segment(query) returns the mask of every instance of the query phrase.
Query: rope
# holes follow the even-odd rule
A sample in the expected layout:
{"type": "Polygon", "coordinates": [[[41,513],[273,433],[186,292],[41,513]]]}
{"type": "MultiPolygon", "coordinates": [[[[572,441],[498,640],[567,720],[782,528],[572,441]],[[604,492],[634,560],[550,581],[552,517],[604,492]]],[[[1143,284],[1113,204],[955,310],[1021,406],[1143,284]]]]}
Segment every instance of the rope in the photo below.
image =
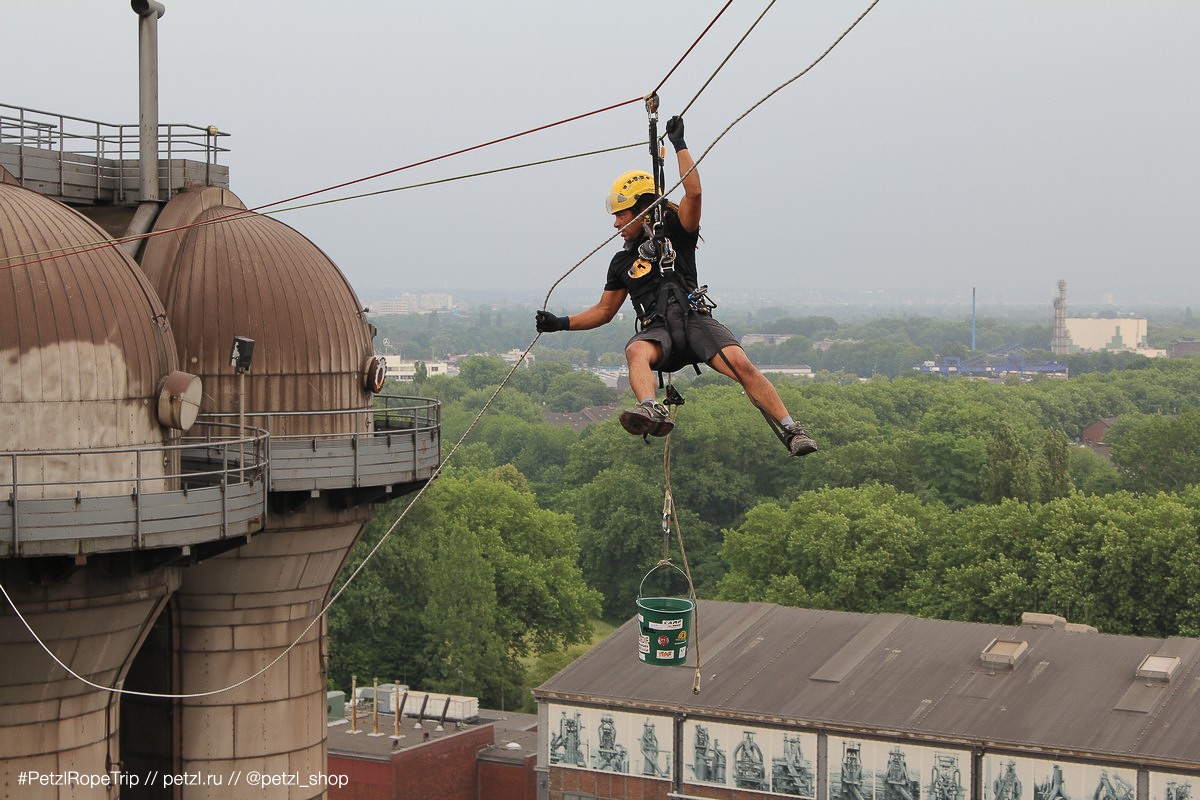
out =
{"type": "MultiPolygon", "coordinates": [[[[297,646],[357,576],[429,487],[436,479],[518,368],[523,363],[542,334],[538,333],[533,339],[446,457],[399,515],[359,565],[293,642],[261,669],[241,680],[222,688],[199,693],[179,694],[147,693],[100,685],[77,673],[51,650],[31,626],[0,582],[0,592],[28,632],[51,659],[75,679],[92,688],[112,693],[160,698],[185,699],[210,696],[233,690],[264,674],[287,655],[297,646]]],[[[643,98],[635,98],[623,102],[463,149],[379,173],[242,211],[212,220],[177,227],[125,239],[129,241],[175,232],[204,224],[212,224],[278,205],[358,183],[475,150],[636,102],[643,98]]],[[[71,249],[69,253],[81,253],[106,247],[117,247],[117,242],[110,240],[83,248],[71,249]]],[[[1,267],[6,269],[29,265],[63,256],[66,252],[1,267]]],[[[571,271],[619,234],[619,230],[578,262],[571,271]]],[[[552,292],[561,279],[551,286],[552,292]]]]}
{"type": "MultiPolygon", "coordinates": [[[[376,191],[345,196],[304,204],[259,212],[265,215],[273,215],[351,200],[364,198],[495,174],[613,152],[641,146],[640,142],[593,150],[508,166],[376,191]]],[[[178,228],[84,243],[41,251],[29,252],[0,258],[0,269],[20,267],[39,262],[29,261],[13,264],[3,264],[2,262],[52,255],[59,256],[86,252],[108,246],[119,245],[189,228],[197,228],[226,222],[236,215],[221,218],[199,221],[178,228]]],[[[247,211],[239,211],[236,216],[246,215],[247,211]]]]}
{"type": "MultiPolygon", "coordinates": [[[[671,473],[670,462],[672,431],[665,436],[664,454],[664,479],[665,491],[663,516],[664,538],[664,556],[660,564],[670,563],[669,554],[669,529],[673,524],[685,574],[688,582],[690,598],[693,602],[693,610],[694,632],[692,644],[696,653],[696,662],[692,688],[693,694],[699,694],[700,690],[702,665],[699,632],[699,599],[695,590],[678,517],[675,510],[671,485],[671,473]]],[[[675,409],[672,409],[672,419],[676,416],[675,409]]]]}
{"type": "Polygon", "coordinates": [[[766,14],[773,6],[776,0],[772,0],[755,21],[745,33],[738,41],[733,48],[725,58],[718,66],[680,113],[683,117],[699,97],[707,88],[712,81],[734,54],[766,14]]]}
{"type": "MultiPolygon", "coordinates": [[[[514,165],[372,192],[363,193],[277,209],[262,211],[266,206],[241,210],[219,217],[146,233],[89,242],[48,250],[17,254],[0,258],[0,270],[27,266],[71,255],[84,253],[177,232],[223,223],[255,213],[270,215],[412,189],[419,188],[569,160],[608,153],[639,146],[641,142],[605,148],[514,165]],[[27,259],[16,263],[7,263],[18,259],[27,259]]],[[[322,190],[298,196],[300,198],[314,195],[329,190],[322,190]]],[[[284,200],[268,205],[275,205],[288,201],[284,200]]],[[[341,185],[349,185],[360,181],[353,181],[341,185]]]]}
{"type": "MultiPolygon", "coordinates": [[[[673,523],[694,608],[696,663],[692,689],[694,694],[699,694],[701,682],[701,653],[699,643],[699,603],[692,580],[681,529],[674,507],[670,478],[670,456],[672,431],[666,437],[664,449],[664,476],[665,486],[664,509],[664,557],[660,564],[669,563],[668,526],[673,523]]],[[[873,0],[866,10],[816,59],[800,72],[774,89],[733,120],[695,160],[693,167],[687,171],[671,189],[660,194],[659,198],[647,211],[664,204],[666,195],[678,188],[712,150],[739,122],[781,90],[806,74],[824,59],[865,17],[878,4],[879,0],[873,0]]],[[[563,280],[602,247],[638,220],[635,218],[609,237],[554,282],[543,304],[544,309],[548,304],[550,295],[563,280]]],[[[750,28],[756,26],[773,4],[773,0],[750,28]]],[[[712,81],[711,76],[700,92],[712,81]]],[[[738,45],[747,38],[743,36],[738,45]]]]}
{"type": "MultiPolygon", "coordinates": [[[[114,694],[171,699],[187,699],[211,696],[233,690],[263,675],[294,649],[340,597],[366,566],[424,493],[434,482],[522,363],[540,338],[538,332],[448,454],[342,585],[330,598],[299,635],[272,660],[256,672],[223,688],[188,694],[173,694],[142,692],[100,685],[77,673],[57,656],[34,630],[0,582],[0,592],[28,632],[48,656],[71,676],[89,687],[114,694]]],[[[204,223],[209,224],[353,184],[470,151],[642,100],[636,98],[609,107],[482,144],[373,175],[242,211],[204,223]]],[[[705,149],[692,168],[669,190],[661,195],[657,203],[665,202],[666,195],[681,185],[683,181],[734,126],[778,92],[807,73],[829,54],[880,1],[873,0],[866,10],[809,66],[774,89],[740,115],[705,149]]],[[[553,283],[547,293],[543,308],[558,285],[588,259],[620,234],[624,228],[612,234],[571,267],[553,283]]],[[[693,600],[696,598],[677,517],[671,513],[693,600]]],[[[700,650],[697,642],[697,667],[692,691],[698,694],[700,686],[700,650]]],[[[667,489],[669,493],[669,458],[670,438],[668,434],[664,457],[668,460],[665,466],[667,489]]],[[[188,228],[195,224],[153,233],[158,235],[188,228]]],[[[9,265],[5,268],[19,267],[36,261],[9,265]]],[[[699,608],[696,602],[695,613],[698,631],[699,608]]],[[[116,245],[111,241],[90,249],[116,245]]]]}
{"type": "MultiPolygon", "coordinates": [[[[805,68],[769,92],[733,120],[708,146],[694,161],[694,166],[645,210],[649,211],[666,202],[666,196],[681,186],[683,182],[699,165],[725,136],[742,120],[783,89],[805,75],[815,67],[841,43],[881,0],[873,0],[869,5],[855,20],[827,49],[805,68]]],[[[613,234],[573,265],[552,284],[543,304],[545,308],[554,289],[588,259],[627,228],[631,222],[613,234]]]]}
{"type": "Polygon", "coordinates": [[[713,26],[719,18],[732,3],[732,0],[728,0],[709,24],[704,29],[693,43],[668,72],[655,88],[651,94],[657,93],[671,76],[678,67],[713,26]]]}
{"type": "Polygon", "coordinates": [[[346,196],[263,212],[264,214],[271,215],[340,202],[387,194],[391,193],[491,175],[520,169],[613,152],[641,146],[642,142],[638,142],[574,154],[471,173],[372,192],[346,196]]]}
{"type": "Polygon", "coordinates": [[[478,413],[443,461],[436,467],[428,480],[412,497],[410,501],[360,563],[295,639],[273,659],[256,672],[236,682],[221,688],[191,693],[177,694],[144,692],[100,685],[79,674],[57,656],[36,632],[0,581],[0,591],[24,627],[48,656],[72,677],[91,688],[115,694],[168,699],[188,699],[212,696],[236,689],[254,680],[267,672],[286,656],[302,641],[356,578],[438,476],[487,411],[541,336],[540,332],[534,338],[478,413]]]}
{"type": "MultiPolygon", "coordinates": [[[[540,165],[566,159],[609,152],[637,145],[625,145],[557,159],[552,159],[472,174],[455,178],[429,182],[377,192],[355,195],[335,200],[296,206],[271,212],[263,211],[269,208],[371,180],[481,149],[602,113],[644,100],[640,97],[623,101],[478,144],[383,171],[268,203],[209,220],[117,239],[110,239],[72,247],[6,257],[0,261],[11,261],[16,258],[40,257],[20,262],[0,265],[0,269],[16,268],[55,259],[67,254],[84,253],[99,249],[210,224],[215,224],[253,213],[276,213],[323,205],[342,200],[357,199],[410,188],[415,188],[530,166],[540,165]]],[[[733,1],[729,0],[716,16],[658,84],[660,89],[733,1]]]]}

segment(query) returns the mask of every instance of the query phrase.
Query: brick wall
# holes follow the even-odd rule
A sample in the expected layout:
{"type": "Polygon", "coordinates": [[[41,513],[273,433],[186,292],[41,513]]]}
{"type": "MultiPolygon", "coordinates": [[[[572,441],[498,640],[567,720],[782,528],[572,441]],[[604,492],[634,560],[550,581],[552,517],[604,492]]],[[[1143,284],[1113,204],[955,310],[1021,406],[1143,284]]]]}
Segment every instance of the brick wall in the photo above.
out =
{"type": "Polygon", "coordinates": [[[523,764],[494,761],[479,761],[478,766],[479,800],[537,800],[536,772],[535,774],[536,757],[533,753],[524,757],[523,764]]]}
{"type": "Polygon", "coordinates": [[[395,798],[406,800],[478,800],[479,790],[476,761],[478,751],[494,742],[494,730],[490,724],[478,728],[409,748],[397,754],[393,759],[395,798]]]}
{"type": "Polygon", "coordinates": [[[331,786],[327,793],[328,800],[393,800],[392,776],[393,768],[390,762],[371,761],[348,758],[331,754],[328,758],[328,774],[333,775],[345,775],[348,783],[343,787],[331,786]]]}
{"type": "MultiPolygon", "coordinates": [[[[327,800],[481,800],[477,758],[478,751],[494,743],[494,729],[490,724],[438,738],[395,752],[390,761],[375,761],[330,754],[328,760],[330,774],[346,775],[349,781],[345,787],[330,787],[327,800]]],[[[510,800],[506,794],[494,800],[510,800]]],[[[513,800],[522,796],[512,795],[513,800]]]]}
{"type": "Polygon", "coordinates": [[[619,800],[667,800],[671,789],[671,782],[666,780],[655,780],[606,772],[572,769],[550,768],[550,800],[562,800],[564,792],[570,791],[587,793],[602,798],[615,798],[619,800]]]}

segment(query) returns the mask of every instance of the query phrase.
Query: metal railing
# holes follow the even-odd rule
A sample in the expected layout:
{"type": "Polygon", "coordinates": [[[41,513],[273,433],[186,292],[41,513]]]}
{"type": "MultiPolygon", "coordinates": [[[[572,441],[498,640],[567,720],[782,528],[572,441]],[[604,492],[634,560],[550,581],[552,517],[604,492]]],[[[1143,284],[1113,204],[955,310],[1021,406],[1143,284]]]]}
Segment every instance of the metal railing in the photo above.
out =
{"type": "Polygon", "coordinates": [[[250,533],[262,528],[266,518],[265,478],[268,444],[266,431],[247,428],[240,436],[236,426],[200,421],[176,443],[118,447],[17,451],[0,453],[0,497],[7,498],[7,513],[0,515],[0,555],[70,554],[191,544],[250,533]],[[31,478],[58,471],[72,476],[31,478]]]}
{"type": "MultiPolygon", "coordinates": [[[[286,491],[378,487],[420,480],[429,477],[440,463],[440,402],[432,399],[397,395],[378,395],[374,407],[334,410],[269,412],[245,411],[246,423],[268,431],[268,486],[270,491],[286,491]],[[310,433],[286,434],[279,431],[297,427],[308,428],[310,433]],[[310,432],[315,427],[324,428],[327,432],[310,432]]],[[[206,420],[237,421],[238,413],[203,415],[206,420]]]]}
{"type": "Polygon", "coordinates": [[[440,463],[440,402],[428,398],[382,395],[371,408],[294,412],[246,412],[247,427],[239,429],[238,414],[204,415],[176,444],[0,452],[0,494],[8,506],[0,516],[0,556],[79,555],[85,553],[189,545],[255,533],[266,524],[269,491],[310,491],[391,486],[429,479],[440,463]],[[272,434],[299,419],[331,430],[327,433],[272,434]]]}
{"type": "MultiPolygon", "coordinates": [[[[137,180],[139,173],[139,124],[116,124],[0,103],[0,145],[11,145],[16,152],[8,156],[15,166],[14,175],[23,185],[26,180],[27,149],[49,151],[57,161],[61,195],[66,166],[93,179],[96,193],[110,187],[119,201],[125,201],[126,183],[137,180]]],[[[218,160],[218,154],[230,151],[218,144],[219,139],[231,135],[213,126],[202,127],[188,124],[164,123],[158,126],[159,182],[166,180],[166,199],[184,187],[172,185],[171,160],[193,157],[204,162],[206,180],[218,160]]]]}

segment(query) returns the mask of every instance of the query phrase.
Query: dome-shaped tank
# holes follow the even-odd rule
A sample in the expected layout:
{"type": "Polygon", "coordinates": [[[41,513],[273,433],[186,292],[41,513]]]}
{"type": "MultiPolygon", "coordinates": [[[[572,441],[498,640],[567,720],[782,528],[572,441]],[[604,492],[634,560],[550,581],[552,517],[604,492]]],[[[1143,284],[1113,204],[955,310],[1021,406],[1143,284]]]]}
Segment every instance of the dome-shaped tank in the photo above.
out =
{"type": "MultiPolygon", "coordinates": [[[[111,240],[102,229],[70,208],[17,185],[0,169],[0,443],[0,450],[16,453],[39,451],[28,456],[0,458],[0,487],[15,483],[22,498],[128,494],[136,485],[130,478],[164,475],[164,458],[140,458],[132,448],[164,443],[170,432],[159,422],[158,395],[164,381],[178,364],[174,340],[161,301],[137,264],[115,246],[97,246],[111,240]],[[116,452],[95,452],[101,448],[114,448],[116,452]]],[[[139,490],[156,488],[143,482],[139,490]]]]}
{"type": "Polygon", "coordinates": [[[229,361],[234,337],[254,339],[253,362],[246,381],[247,423],[261,424],[254,410],[288,411],[272,419],[271,436],[352,432],[367,423],[365,415],[305,415],[301,412],[366,408],[373,399],[364,379],[373,355],[372,333],[355,293],[336,266],[315,244],[291,228],[269,217],[245,211],[245,205],[229,190],[211,187],[176,194],[160,214],[154,231],[180,230],[148,238],[142,264],[167,308],[177,340],[182,368],[202,377],[204,390],[201,413],[237,413],[239,378],[229,361]]]}

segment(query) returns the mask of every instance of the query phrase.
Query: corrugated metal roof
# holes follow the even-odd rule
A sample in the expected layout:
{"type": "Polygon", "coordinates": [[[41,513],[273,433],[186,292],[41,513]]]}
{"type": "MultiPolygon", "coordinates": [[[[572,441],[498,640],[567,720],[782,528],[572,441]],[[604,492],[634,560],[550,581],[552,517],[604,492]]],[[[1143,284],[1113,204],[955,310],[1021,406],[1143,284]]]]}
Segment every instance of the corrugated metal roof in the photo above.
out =
{"type": "Polygon", "coordinates": [[[782,607],[768,604],[702,601],[695,637],[703,665],[700,694],[692,694],[695,648],[686,667],[649,666],[637,660],[637,619],[632,619],[602,643],[534,691],[541,698],[851,731],[861,734],[893,735],[992,747],[1034,748],[1064,753],[1131,758],[1179,766],[1200,765],[1200,640],[1181,638],[1161,639],[1088,633],[1064,624],[1008,626],[782,607]],[[1012,669],[985,664],[980,654],[996,638],[1028,643],[1028,650],[1012,669]],[[1147,654],[1174,655],[1182,660],[1169,682],[1136,677],[1136,671],[1147,654]]]}
{"type": "Polygon", "coordinates": [[[101,228],[66,206],[4,180],[0,182],[0,431],[5,449],[20,450],[116,446],[162,442],[166,435],[155,415],[159,382],[176,366],[175,343],[160,300],[138,266],[115,246],[101,246],[110,239],[101,228]]]}
{"type": "MultiPolygon", "coordinates": [[[[162,297],[174,325],[182,367],[203,377],[205,392],[201,413],[237,412],[238,378],[229,365],[229,350],[235,335],[256,340],[251,372],[247,376],[247,410],[319,411],[370,407],[373,398],[363,387],[362,373],[373,352],[370,329],[354,291],[335,264],[314,243],[281,222],[252,212],[237,216],[246,207],[231,191],[209,187],[177,194],[164,209],[154,227],[159,231],[189,226],[180,231],[148,238],[141,263],[162,297]]],[[[294,418],[289,429],[275,427],[273,434],[330,432],[324,427],[339,422],[337,417],[294,418]],[[319,430],[302,429],[309,422],[319,430]]]]}

